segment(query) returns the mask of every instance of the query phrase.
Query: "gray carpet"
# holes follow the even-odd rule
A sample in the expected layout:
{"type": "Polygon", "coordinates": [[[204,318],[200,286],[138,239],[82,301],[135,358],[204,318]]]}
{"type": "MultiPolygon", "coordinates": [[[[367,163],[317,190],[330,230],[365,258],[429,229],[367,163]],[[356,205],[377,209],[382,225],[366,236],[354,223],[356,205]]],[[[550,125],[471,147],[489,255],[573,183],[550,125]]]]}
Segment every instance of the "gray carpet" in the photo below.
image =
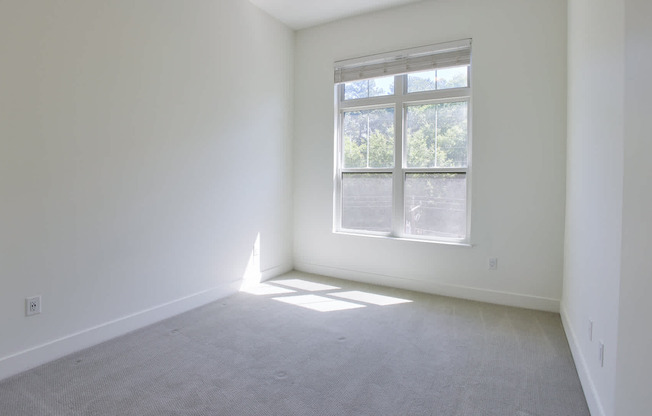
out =
{"type": "Polygon", "coordinates": [[[258,294],[241,293],[64,358],[0,382],[0,412],[1,416],[53,415],[307,415],[576,416],[589,414],[558,314],[531,311],[353,283],[294,272],[266,284],[258,294]],[[329,286],[309,285],[310,281],[329,286]]]}

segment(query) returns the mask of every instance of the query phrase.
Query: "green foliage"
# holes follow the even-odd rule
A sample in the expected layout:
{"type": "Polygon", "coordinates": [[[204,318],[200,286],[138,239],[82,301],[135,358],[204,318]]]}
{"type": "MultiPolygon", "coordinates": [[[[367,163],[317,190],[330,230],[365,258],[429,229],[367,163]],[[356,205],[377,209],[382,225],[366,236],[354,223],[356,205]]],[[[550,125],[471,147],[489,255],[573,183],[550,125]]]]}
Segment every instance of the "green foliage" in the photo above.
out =
{"type": "Polygon", "coordinates": [[[433,130],[429,130],[428,128],[423,128],[409,135],[408,148],[408,167],[431,167],[435,166],[434,139],[433,130]]]}
{"type": "MultiPolygon", "coordinates": [[[[347,100],[364,98],[387,95],[387,91],[378,85],[376,79],[370,79],[368,80],[364,80],[349,82],[345,84],[345,99],[347,100]]],[[[393,82],[389,86],[389,94],[394,94],[394,86],[393,82]]]]}
{"type": "Polygon", "coordinates": [[[345,84],[345,99],[355,99],[364,98],[368,97],[369,91],[369,85],[368,80],[364,80],[360,81],[350,82],[345,84]]]}
{"type": "Polygon", "coordinates": [[[467,163],[467,102],[454,102],[450,103],[409,106],[407,120],[407,166],[412,167],[465,167],[467,163]]]}
{"type": "MultiPolygon", "coordinates": [[[[467,102],[455,102],[419,105],[412,105],[407,108],[406,129],[406,158],[408,167],[467,167],[467,102]]],[[[372,110],[350,111],[344,114],[343,130],[344,148],[344,168],[373,168],[392,167],[394,162],[394,108],[385,108],[372,110]]],[[[346,99],[364,98],[383,94],[388,84],[383,83],[383,87],[376,86],[376,80],[371,79],[346,83],[346,99]]],[[[432,80],[425,75],[410,77],[411,90],[432,90],[436,88],[433,70],[432,80]]],[[[447,85],[466,85],[466,72],[462,71],[457,73],[448,71],[447,85]]],[[[389,86],[393,93],[393,83],[389,86]]]]}
{"type": "Polygon", "coordinates": [[[347,112],[344,116],[343,130],[344,136],[344,167],[349,168],[384,167],[392,167],[394,160],[394,112],[393,108],[347,112]]]}
{"type": "Polygon", "coordinates": [[[413,92],[439,90],[453,88],[465,87],[468,85],[467,74],[467,67],[453,67],[416,73],[408,75],[408,91],[413,92]]]}
{"type": "Polygon", "coordinates": [[[380,131],[376,131],[371,134],[370,139],[369,166],[372,167],[389,167],[393,166],[394,160],[394,142],[393,137],[386,133],[380,131]]]}
{"type": "Polygon", "coordinates": [[[344,143],[344,166],[348,168],[361,168],[366,167],[366,160],[367,146],[366,142],[361,143],[357,143],[349,137],[346,137],[344,143]]]}
{"type": "Polygon", "coordinates": [[[350,138],[346,138],[344,144],[345,167],[350,168],[381,167],[393,167],[394,149],[393,137],[388,134],[378,131],[373,131],[369,137],[369,158],[367,164],[367,141],[358,143],[350,138]]]}
{"type": "Polygon", "coordinates": [[[436,89],[436,85],[433,79],[423,77],[419,76],[411,76],[408,81],[409,85],[409,91],[412,92],[427,91],[431,91],[436,89]]]}

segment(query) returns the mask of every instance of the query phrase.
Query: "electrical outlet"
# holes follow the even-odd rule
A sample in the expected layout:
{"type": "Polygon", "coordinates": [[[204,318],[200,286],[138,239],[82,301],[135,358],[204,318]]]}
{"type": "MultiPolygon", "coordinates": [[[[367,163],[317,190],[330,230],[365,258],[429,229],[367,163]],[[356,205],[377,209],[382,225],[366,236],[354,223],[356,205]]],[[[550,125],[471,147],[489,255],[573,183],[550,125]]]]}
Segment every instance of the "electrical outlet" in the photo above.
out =
{"type": "Polygon", "coordinates": [[[492,257],[488,259],[488,270],[497,270],[498,266],[498,260],[496,257],[492,257]]]}
{"type": "Polygon", "coordinates": [[[32,297],[26,298],[26,316],[30,316],[38,314],[42,313],[41,312],[41,296],[34,296],[36,297],[32,297]]]}

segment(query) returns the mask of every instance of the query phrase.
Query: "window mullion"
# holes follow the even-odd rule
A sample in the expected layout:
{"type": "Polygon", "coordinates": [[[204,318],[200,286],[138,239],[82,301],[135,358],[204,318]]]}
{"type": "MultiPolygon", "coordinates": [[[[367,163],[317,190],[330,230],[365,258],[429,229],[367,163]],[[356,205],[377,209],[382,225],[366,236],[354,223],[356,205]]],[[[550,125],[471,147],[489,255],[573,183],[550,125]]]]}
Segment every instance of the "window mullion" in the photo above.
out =
{"type": "Polygon", "coordinates": [[[404,179],[403,162],[404,158],[403,153],[404,149],[403,140],[404,126],[403,128],[404,113],[403,102],[405,98],[405,75],[399,75],[395,77],[394,89],[396,98],[395,117],[395,148],[394,152],[395,156],[393,182],[393,196],[392,211],[393,215],[392,228],[392,234],[400,238],[404,233],[404,206],[403,197],[404,193],[403,189],[404,179]]]}

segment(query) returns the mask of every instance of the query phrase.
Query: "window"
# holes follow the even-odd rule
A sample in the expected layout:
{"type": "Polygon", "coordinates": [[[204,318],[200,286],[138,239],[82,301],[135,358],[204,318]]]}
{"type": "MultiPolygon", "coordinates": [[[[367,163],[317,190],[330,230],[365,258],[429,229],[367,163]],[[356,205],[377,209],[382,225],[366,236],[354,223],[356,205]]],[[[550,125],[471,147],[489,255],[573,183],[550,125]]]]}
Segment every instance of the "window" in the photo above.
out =
{"type": "Polygon", "coordinates": [[[334,231],[341,232],[447,242],[468,243],[470,231],[470,102],[471,40],[465,40],[338,62],[335,66],[336,116],[337,121],[335,165],[335,202],[334,231]]]}

